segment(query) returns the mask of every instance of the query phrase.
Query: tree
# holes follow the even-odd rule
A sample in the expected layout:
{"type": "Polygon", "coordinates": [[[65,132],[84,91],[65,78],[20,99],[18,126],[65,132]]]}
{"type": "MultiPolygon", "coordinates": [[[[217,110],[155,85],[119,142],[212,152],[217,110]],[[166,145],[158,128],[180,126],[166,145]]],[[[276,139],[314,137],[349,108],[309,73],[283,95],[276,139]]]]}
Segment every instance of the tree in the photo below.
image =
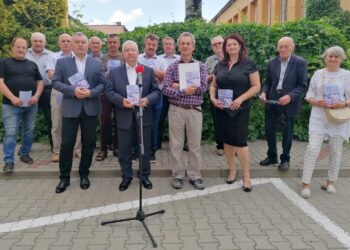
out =
{"type": "Polygon", "coordinates": [[[201,19],[202,17],[202,1],[200,0],[187,0],[185,1],[186,9],[186,15],[185,20],[191,19],[193,18],[197,18],[201,19]]]}
{"type": "Polygon", "coordinates": [[[308,0],[307,3],[307,18],[311,20],[318,20],[326,16],[330,17],[337,13],[342,12],[342,10],[340,6],[340,0],[308,0]]]}

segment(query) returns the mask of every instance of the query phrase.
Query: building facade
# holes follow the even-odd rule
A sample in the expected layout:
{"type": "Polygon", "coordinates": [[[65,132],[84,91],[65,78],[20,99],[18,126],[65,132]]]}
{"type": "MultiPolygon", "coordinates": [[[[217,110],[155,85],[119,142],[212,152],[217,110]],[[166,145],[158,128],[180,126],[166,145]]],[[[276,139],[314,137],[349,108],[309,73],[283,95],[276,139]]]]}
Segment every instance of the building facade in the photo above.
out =
{"type": "MultiPolygon", "coordinates": [[[[218,13],[211,21],[216,24],[223,23],[240,23],[244,21],[268,25],[272,25],[279,22],[294,21],[299,20],[306,15],[306,4],[307,0],[230,0],[218,13]]],[[[350,0],[341,0],[341,7],[345,10],[350,10],[350,0]]]]}

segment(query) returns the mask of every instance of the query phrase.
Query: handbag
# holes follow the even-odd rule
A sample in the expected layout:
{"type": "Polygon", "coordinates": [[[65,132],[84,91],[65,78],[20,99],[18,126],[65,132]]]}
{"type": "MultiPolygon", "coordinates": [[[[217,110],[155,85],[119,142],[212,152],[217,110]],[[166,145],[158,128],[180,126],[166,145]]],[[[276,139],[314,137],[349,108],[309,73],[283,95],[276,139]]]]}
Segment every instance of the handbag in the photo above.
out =
{"type": "MultiPolygon", "coordinates": [[[[346,108],[334,109],[327,109],[329,108],[324,109],[328,121],[334,124],[340,124],[350,121],[350,108],[348,107],[344,107],[346,108]]],[[[324,87],[325,75],[325,71],[323,71],[323,75],[321,81],[322,90],[324,87]]]]}

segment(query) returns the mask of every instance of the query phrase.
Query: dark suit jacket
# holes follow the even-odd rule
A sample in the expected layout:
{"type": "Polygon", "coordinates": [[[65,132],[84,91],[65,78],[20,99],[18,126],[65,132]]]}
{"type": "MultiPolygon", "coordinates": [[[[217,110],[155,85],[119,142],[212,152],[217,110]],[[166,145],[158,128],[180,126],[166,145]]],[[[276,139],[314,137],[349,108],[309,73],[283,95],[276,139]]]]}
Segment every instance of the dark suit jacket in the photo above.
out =
{"type": "MultiPolygon", "coordinates": [[[[292,55],[288,64],[284,77],[282,85],[282,96],[288,94],[291,98],[291,102],[284,107],[285,111],[288,116],[296,116],[300,110],[301,100],[303,95],[306,90],[307,86],[307,62],[302,58],[296,55],[292,55]]],[[[266,79],[264,84],[262,88],[262,92],[266,93],[267,99],[276,100],[278,99],[276,89],[279,81],[281,66],[280,57],[278,56],[269,61],[268,66],[266,72],[266,79]]],[[[272,108],[272,104],[265,104],[265,110],[272,108]]]]}
{"type": "Polygon", "coordinates": [[[70,56],[58,59],[55,69],[55,73],[52,82],[52,86],[57,90],[63,93],[62,110],[62,116],[68,118],[74,118],[79,116],[83,107],[84,107],[85,113],[89,116],[95,116],[99,115],[101,109],[99,96],[103,92],[106,82],[103,72],[102,67],[102,63],[90,57],[87,57],[84,74],[86,79],[90,86],[91,95],[89,98],[81,99],[76,98],[74,95],[75,88],[71,85],[68,79],[70,77],[78,72],[74,58],[70,56]]]}
{"type": "MultiPolygon", "coordinates": [[[[134,110],[129,108],[123,108],[123,99],[128,97],[127,96],[126,86],[129,85],[127,74],[126,65],[124,64],[114,69],[109,72],[109,76],[107,84],[105,91],[105,94],[108,100],[115,105],[117,114],[117,129],[130,129],[132,124],[134,110]]],[[[144,72],[142,76],[142,98],[146,97],[149,101],[148,107],[145,108],[143,112],[143,125],[148,126],[152,125],[152,105],[157,103],[160,97],[160,91],[156,84],[154,72],[150,67],[144,66],[144,72]]]]}

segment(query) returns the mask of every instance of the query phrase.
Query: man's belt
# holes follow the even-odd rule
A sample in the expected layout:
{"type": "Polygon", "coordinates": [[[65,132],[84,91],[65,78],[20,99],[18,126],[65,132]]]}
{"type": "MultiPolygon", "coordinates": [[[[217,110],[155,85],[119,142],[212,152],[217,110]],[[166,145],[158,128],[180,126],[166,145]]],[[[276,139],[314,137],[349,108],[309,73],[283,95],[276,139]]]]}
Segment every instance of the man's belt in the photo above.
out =
{"type": "Polygon", "coordinates": [[[201,106],[197,105],[187,105],[175,104],[171,104],[173,105],[180,108],[188,110],[191,109],[201,112],[202,112],[201,110],[201,106]]]}

